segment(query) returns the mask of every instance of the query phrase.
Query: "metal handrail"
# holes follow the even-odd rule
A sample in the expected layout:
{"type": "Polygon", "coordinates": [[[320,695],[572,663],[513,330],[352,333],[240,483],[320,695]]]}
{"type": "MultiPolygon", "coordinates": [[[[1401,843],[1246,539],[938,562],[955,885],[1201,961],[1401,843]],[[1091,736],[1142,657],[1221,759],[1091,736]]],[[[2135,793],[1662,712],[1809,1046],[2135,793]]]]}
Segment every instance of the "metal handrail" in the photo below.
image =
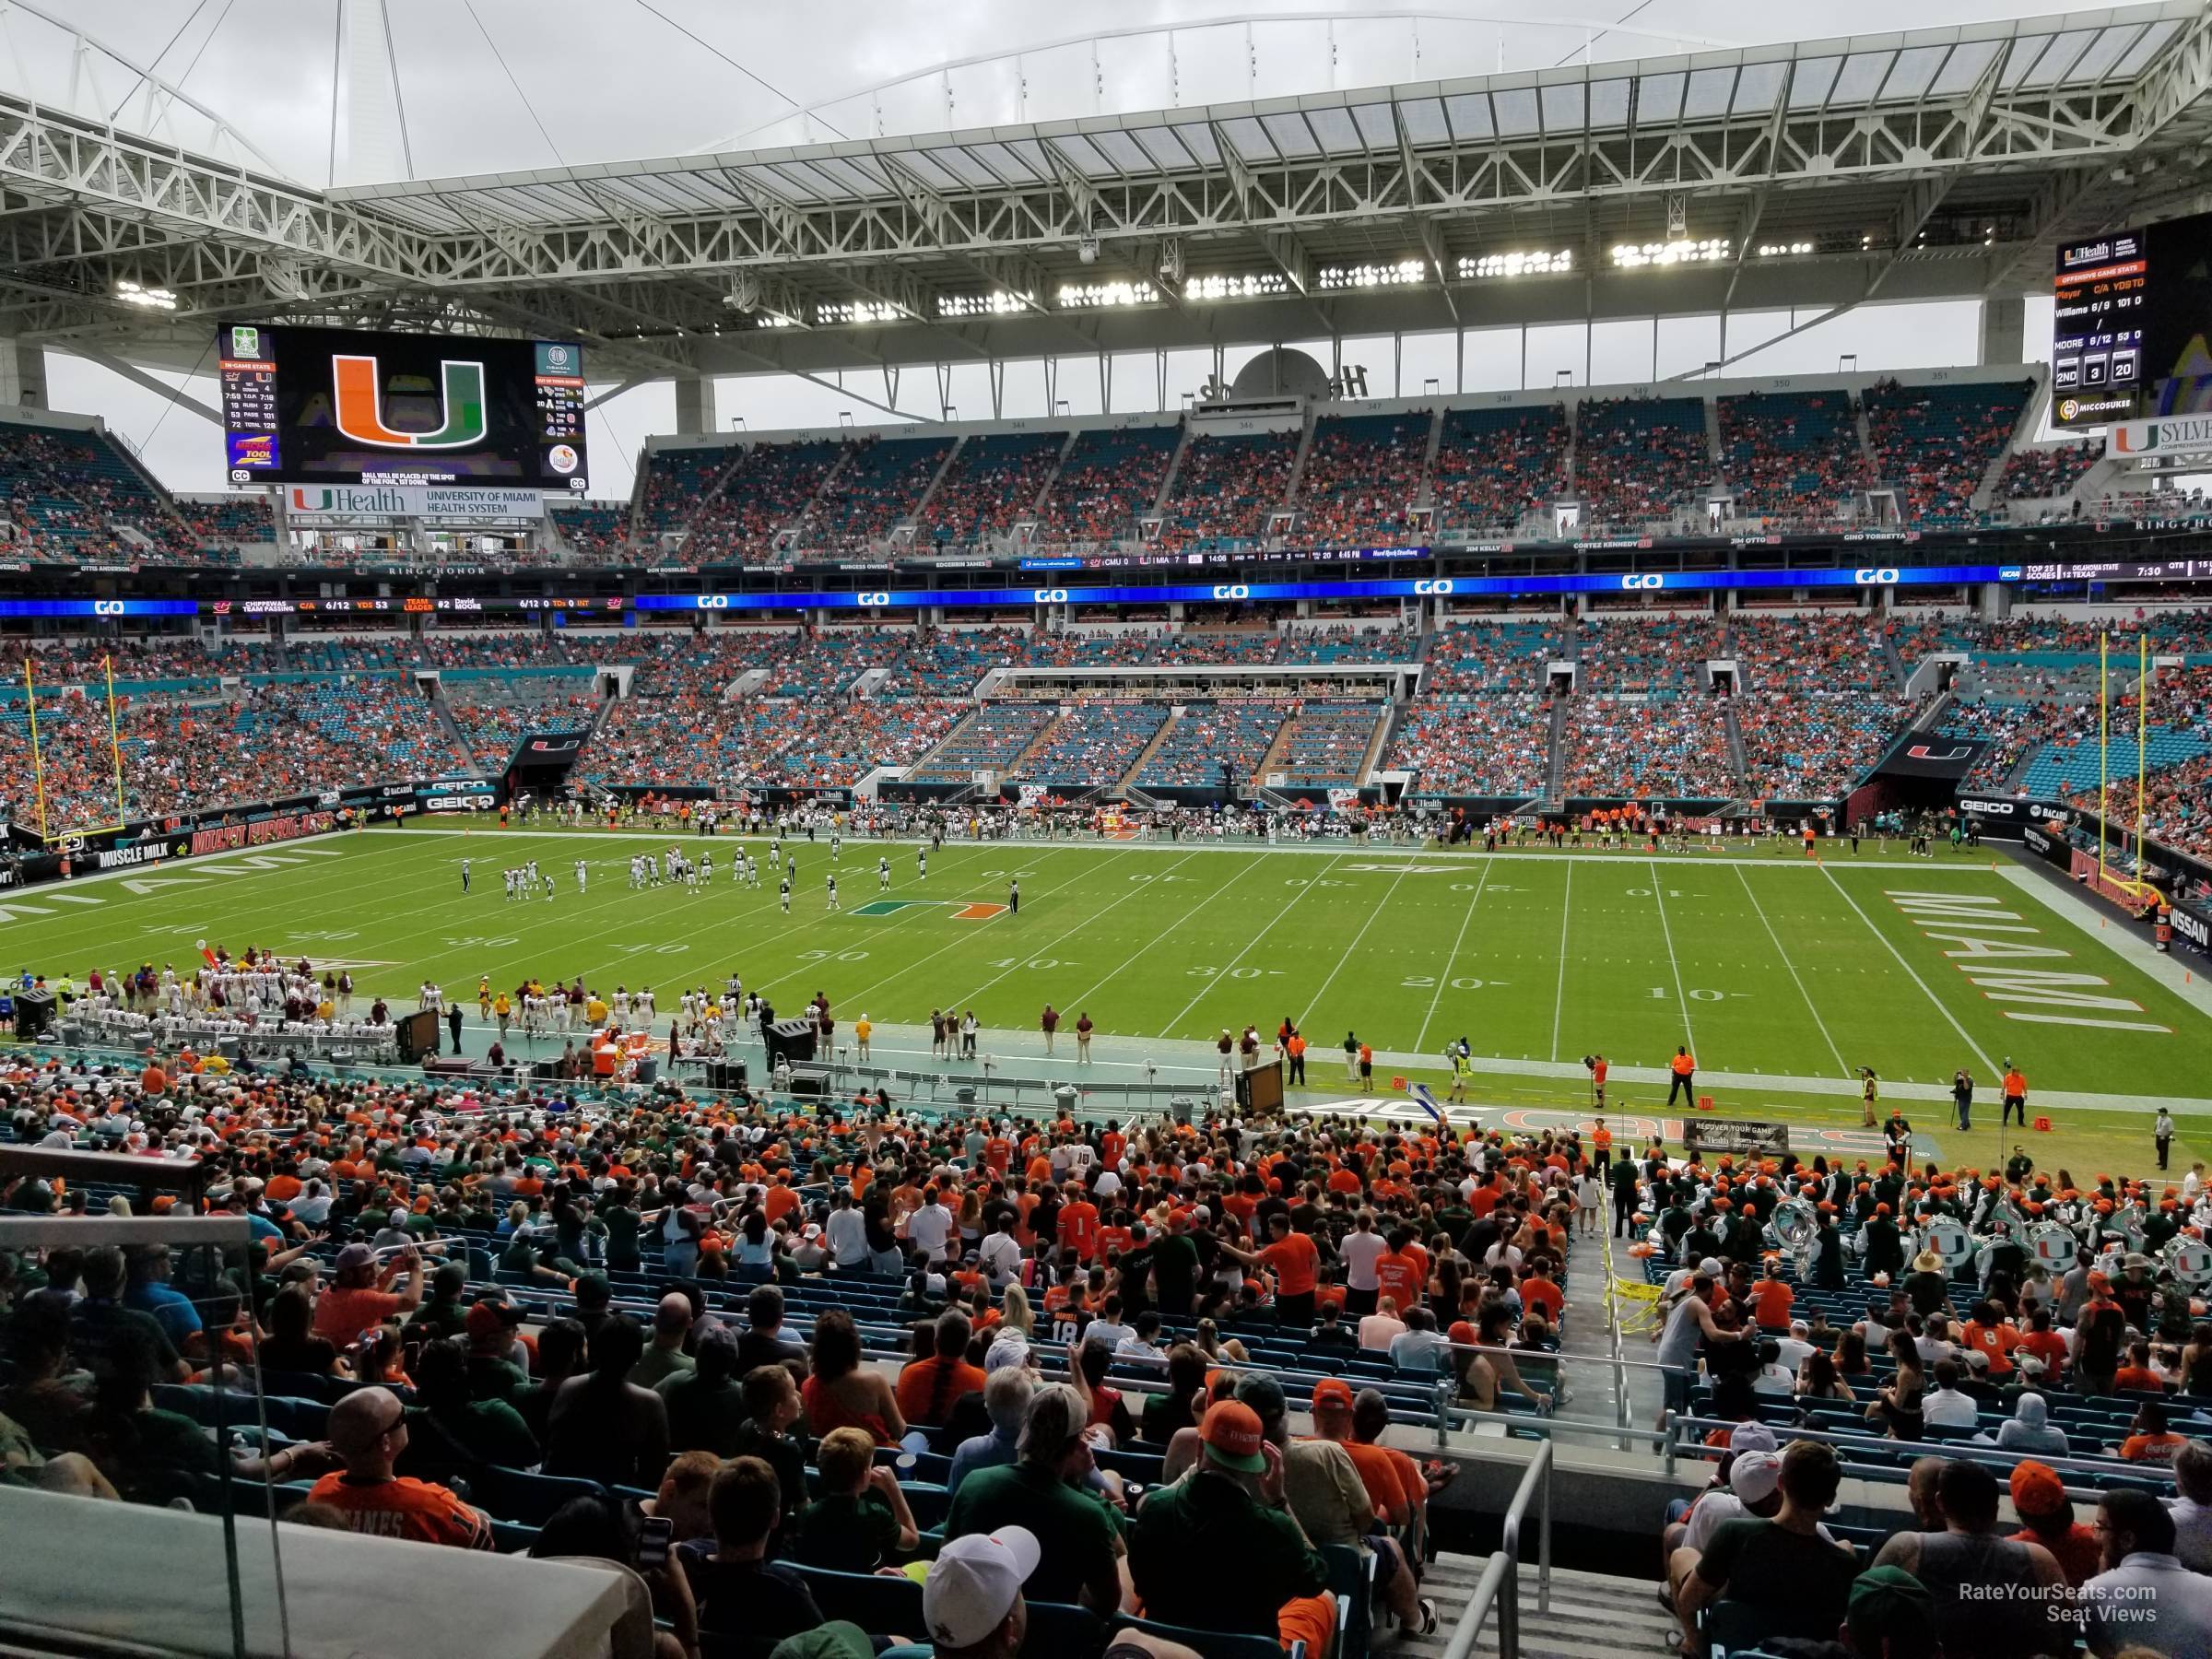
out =
{"type": "Polygon", "coordinates": [[[1446,1647],[1443,1659],[1469,1659],[1493,1606],[1499,1610],[1498,1659],[1517,1659],[1520,1651],[1519,1548],[1521,1530],[1531,1499],[1540,1494],[1538,1559],[1538,1612],[1549,1613],[1553,1446],[1547,1440],[1524,1471],[1503,1519],[1500,1547],[1488,1562],[1446,1647]]]}

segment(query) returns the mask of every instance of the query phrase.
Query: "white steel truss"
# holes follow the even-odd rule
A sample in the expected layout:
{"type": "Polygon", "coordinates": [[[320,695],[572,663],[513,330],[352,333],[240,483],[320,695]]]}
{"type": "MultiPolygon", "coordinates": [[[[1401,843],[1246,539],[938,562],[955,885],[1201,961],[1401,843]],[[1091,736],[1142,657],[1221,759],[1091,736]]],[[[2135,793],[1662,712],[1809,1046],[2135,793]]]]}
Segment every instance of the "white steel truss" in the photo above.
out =
{"type": "Polygon", "coordinates": [[[100,343],[125,357],[172,363],[215,320],[248,314],[572,333],[601,343],[636,372],[844,368],[1434,328],[2025,290],[2041,284],[2056,240],[2193,206],[2212,107],[2212,7],[2190,0],[2092,13],[1018,127],[318,192],[0,96],[0,334],[100,343]],[[1666,237],[1672,211],[1698,236],[1729,240],[1724,259],[1663,270],[1616,269],[1609,249],[1666,237]],[[1568,273],[1500,282],[1459,277],[1461,259],[1531,248],[1567,254],[1568,273]],[[1180,265],[1191,278],[1272,272],[1252,300],[1201,302],[1160,274],[1180,265]],[[1430,279],[1365,289],[1324,273],[1413,260],[1430,279]],[[179,309],[150,320],[112,300],[123,277],[168,288],[179,309]],[[1115,281],[1143,290],[1137,303],[1101,307],[1065,290],[1115,281]]]}

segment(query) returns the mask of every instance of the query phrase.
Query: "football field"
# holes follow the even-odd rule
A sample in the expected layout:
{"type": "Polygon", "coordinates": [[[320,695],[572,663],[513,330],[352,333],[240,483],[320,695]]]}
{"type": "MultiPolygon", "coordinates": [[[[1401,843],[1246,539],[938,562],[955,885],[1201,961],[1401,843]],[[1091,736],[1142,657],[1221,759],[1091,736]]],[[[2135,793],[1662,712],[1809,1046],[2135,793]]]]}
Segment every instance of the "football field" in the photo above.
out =
{"type": "Polygon", "coordinates": [[[1864,1065],[1894,1084],[1943,1084],[1966,1065],[1991,1116],[2004,1061],[2022,1066],[2037,1101],[2207,1110],[2212,1018],[2179,966],[2124,955],[2086,906],[1992,853],[1920,860],[1840,846],[1815,864],[1789,845],[1661,854],[1043,842],[947,843],[919,876],[913,844],[849,841],[833,866],[827,839],[788,844],[799,871],[786,915],[761,841],[758,890],[732,881],[733,838],[716,841],[711,887],[630,888],[629,855],[677,844],[694,856],[709,843],[664,836],[417,826],[285,843],[251,853],[153,865],[0,896],[0,964],[50,975],[194,960],[197,941],[350,966],[359,986],[408,1009],[425,976],[472,1005],[479,975],[510,990],[530,975],[655,990],[663,1030],[682,990],[739,974],[787,1013],[824,991],[842,1022],[924,1023],[934,1008],[973,1010],[1006,1053],[1019,1053],[1045,1002],[1121,1037],[1202,1041],[1250,1020],[1270,1034],[1288,1015],[1330,1062],[1348,1030],[1417,1076],[1440,1077],[1443,1044],[1465,1035],[1488,1074],[1532,1081],[1532,1092],[1572,1101],[1581,1087],[1552,1067],[1602,1051],[1617,1067],[1659,1066],[1688,1043],[1727,1111],[1771,1104],[1766,1094],[1838,1095],[1864,1065]],[[499,871],[531,856],[556,879],[553,899],[506,900],[499,871]],[[826,905],[833,868],[842,909],[826,905]]]}

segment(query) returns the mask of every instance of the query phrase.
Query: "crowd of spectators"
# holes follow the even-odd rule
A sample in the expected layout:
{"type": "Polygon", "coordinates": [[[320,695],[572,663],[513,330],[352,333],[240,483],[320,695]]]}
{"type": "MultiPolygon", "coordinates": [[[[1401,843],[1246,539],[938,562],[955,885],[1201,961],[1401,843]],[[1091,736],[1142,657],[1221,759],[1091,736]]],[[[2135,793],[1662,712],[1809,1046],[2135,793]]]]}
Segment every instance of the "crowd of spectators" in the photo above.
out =
{"type": "Polygon", "coordinates": [[[918,540],[938,548],[956,548],[977,545],[1009,535],[1017,522],[1034,520],[1036,504],[1069,439],[1065,430],[975,435],[965,440],[924,509],[918,540]]]}
{"type": "Polygon", "coordinates": [[[1552,705],[1549,698],[1524,692],[1518,694],[1423,696],[1408,706],[1382,762],[1386,770],[1409,770],[1414,775],[1409,792],[1419,794],[1534,797],[1543,793],[1548,765],[1552,705]]]}
{"type": "Polygon", "coordinates": [[[558,735],[590,731],[598,713],[599,699],[588,689],[589,680],[571,674],[529,674],[441,682],[441,696],[477,771],[495,776],[503,773],[520,738],[525,734],[558,735]]]}
{"type": "Polygon", "coordinates": [[[628,539],[632,511],[628,501],[585,500],[563,504],[550,513],[551,527],[578,562],[594,565],[615,565],[631,562],[637,557],[628,539]]]}
{"type": "Polygon", "coordinates": [[[1567,495],[1568,427],[1563,405],[1452,410],[1444,416],[1432,477],[1433,522],[1440,527],[1511,532],[1527,513],[1547,513],[1567,495]]]}
{"type": "Polygon", "coordinates": [[[1543,687],[1550,662],[1566,659],[1571,651],[1563,629],[1553,623],[1531,621],[1495,622],[1455,620],[1438,629],[1430,641],[1421,688],[1424,698],[1453,697],[1491,690],[1527,691],[1543,687]]]}
{"type": "Polygon", "coordinates": [[[1728,618],[1727,639],[1747,688],[1775,692],[1796,688],[1832,692],[1888,693],[1898,689],[1897,677],[1891,666],[1879,624],[1857,613],[1786,615],[1738,609],[1728,618]]]}
{"type": "Polygon", "coordinates": [[[1253,779],[1290,712],[1279,703],[1253,701],[1218,701],[1187,703],[1140,770],[1135,782],[1144,787],[1219,787],[1225,770],[1241,788],[1253,779]]]}
{"type": "Polygon", "coordinates": [[[1009,773],[1058,715],[1055,706],[1028,703],[992,703],[976,710],[957,726],[947,739],[928,755],[927,763],[910,771],[908,782],[969,783],[974,771],[986,771],[1001,774],[1009,773]]]}
{"type": "Polygon", "coordinates": [[[1359,783],[1366,755],[1374,739],[1379,722],[1387,712],[1386,704],[1312,700],[1302,701],[1282,727],[1268,771],[1283,772],[1287,788],[1347,786],[1359,783]]]}
{"type": "Polygon", "coordinates": [[[1163,548],[1201,550],[1258,540],[1266,535],[1271,514],[1283,509],[1299,448],[1300,434],[1292,431],[1233,436],[1193,436],[1185,445],[1163,513],[1159,541],[1163,548]]]}
{"type": "Polygon", "coordinates": [[[1395,546],[1416,539],[1411,513],[1420,493],[1434,411],[1419,410],[1395,414],[1333,417],[1318,419],[1299,486],[1300,527],[1309,543],[1339,547],[1395,546]]]}
{"type": "Polygon", "coordinates": [[[172,505],[187,534],[204,549],[236,551],[249,544],[271,544],[276,539],[272,512],[266,495],[256,493],[207,501],[175,497],[172,505]]]}
{"type": "Polygon", "coordinates": [[[1587,399],[1580,406],[1574,436],[1573,483],[1591,525],[1637,525],[1671,519],[1691,508],[1700,508],[1716,476],[1708,441],[1705,405],[1700,397],[1587,399]]]}
{"type": "Polygon", "coordinates": [[[877,767],[901,767],[921,757],[950,732],[973,705],[963,700],[920,697],[815,699],[769,706],[768,723],[755,729],[756,758],[745,781],[770,787],[852,789],[877,767]]]}
{"type": "Polygon", "coordinates": [[[1725,634],[1722,623],[1701,613],[1583,619],[1576,627],[1574,638],[1578,689],[1612,693],[1665,693],[1682,689],[1702,692],[1705,663],[1727,656],[1725,634]]]}
{"type": "MultiPolygon", "coordinates": [[[[17,1138],[128,1149],[199,1149],[218,1187],[212,1207],[251,1219],[257,1241],[233,1262],[93,1242],[10,1257],[0,1402],[12,1469],[24,1484],[112,1500],[209,1502],[227,1458],[292,1520],[444,1547],[636,1562],[677,1649],[744,1640],[762,1653],[857,1605],[853,1579],[934,1553],[875,1595],[912,1597],[915,1627],[948,1654],[1008,1659],[1021,1647],[1024,1597],[1210,1632],[1327,1650],[1340,1610],[1331,1550],[1414,1640],[1437,1634],[1438,1608],[1418,1589],[1431,1495],[1450,1478],[1387,1443],[1394,1416],[1431,1412],[1445,1338],[1525,1341],[1532,1372],[1559,1315],[1580,1145],[1500,1131],[1470,1139],[1309,1124],[1117,1128],[947,1114],[935,1124],[836,1107],[805,1115],[755,1098],[697,1102],[676,1091],[587,1116],[520,1102],[487,1112],[438,1085],[223,1078],[191,1055],[130,1077],[6,1076],[17,1138]],[[288,1433],[232,1453],[182,1414],[254,1366],[288,1433]],[[1344,1356],[1369,1325],[1405,1333],[1371,1371],[1285,1394],[1286,1369],[1344,1356]],[[669,1549],[665,1568],[639,1559],[640,1515],[614,1488],[639,1489],[669,1549]]],[[[1507,1361],[1480,1360],[1454,1383],[1470,1410],[1538,1400],[1507,1361]]],[[[53,1214],[87,1202],[31,1181],[10,1183],[14,1207],[53,1214]]],[[[859,1654],[867,1638],[831,1623],[803,1652],[859,1654]]],[[[1188,1648],[1147,1636],[1124,1639],[1149,1659],[1192,1659],[1188,1648]]]]}
{"type": "Polygon", "coordinates": [[[1048,489],[1039,519],[1038,545],[1054,547],[1093,547],[1138,537],[1138,519],[1155,507],[1181,433],[1175,425],[1146,425],[1087,429],[1078,433],[1048,489]]]}
{"type": "Polygon", "coordinates": [[[0,518],[12,527],[12,541],[1,545],[18,556],[55,561],[134,565],[150,559],[170,561],[206,562],[197,541],[104,432],[0,422],[0,518]],[[126,525],[144,539],[136,541],[122,534],[126,525]]]}
{"type": "Polygon", "coordinates": [[[1884,754],[1915,708],[1912,699],[1866,688],[1825,689],[1815,680],[1799,688],[1752,689],[1732,700],[1743,744],[1747,788],[1760,798],[1787,801],[1822,800],[1843,797],[1884,754]]]}
{"type": "Polygon", "coordinates": [[[1864,400],[1878,480],[1898,491],[1900,518],[1920,529],[1961,527],[1973,524],[1972,498],[2010,440],[2033,386],[2031,382],[1942,382],[1908,387],[1893,380],[1876,382],[1864,400]]]}
{"type": "Polygon", "coordinates": [[[1773,528],[1832,525],[1849,519],[1852,499],[1872,481],[1860,444],[1855,412],[1847,390],[1820,392],[1753,393],[1717,400],[1723,469],[1737,518],[1761,520],[1773,528]]]}
{"type": "Polygon", "coordinates": [[[2051,500],[2068,496],[2102,454],[2088,443],[2064,443],[2045,446],[2029,446],[2017,449],[2008,456],[1996,491],[1999,500],[2051,500]]]}
{"type": "Polygon", "coordinates": [[[841,446],[827,440],[757,443],[742,446],[721,477],[720,489],[698,502],[688,521],[689,533],[681,550],[681,561],[688,568],[782,562],[786,555],[777,547],[778,533],[793,523],[811,500],[840,457],[841,446]]]}
{"type": "Polygon", "coordinates": [[[1100,700],[1078,703],[1065,709],[1014,775],[1020,781],[1040,783],[1054,790],[1086,789],[1116,783],[1136,761],[1171,715],[1170,705],[1150,701],[1100,700]]]}
{"type": "Polygon", "coordinates": [[[835,553],[860,552],[883,540],[900,524],[910,522],[956,441],[947,435],[912,438],[868,438],[859,444],[805,511],[797,529],[795,546],[802,550],[835,553]]]}
{"type": "Polygon", "coordinates": [[[1569,703],[1565,726],[1564,789],[1571,796],[1646,799],[1730,799],[1741,793],[1730,756],[1724,700],[1700,692],[1634,697],[1579,692],[1569,703]]]}

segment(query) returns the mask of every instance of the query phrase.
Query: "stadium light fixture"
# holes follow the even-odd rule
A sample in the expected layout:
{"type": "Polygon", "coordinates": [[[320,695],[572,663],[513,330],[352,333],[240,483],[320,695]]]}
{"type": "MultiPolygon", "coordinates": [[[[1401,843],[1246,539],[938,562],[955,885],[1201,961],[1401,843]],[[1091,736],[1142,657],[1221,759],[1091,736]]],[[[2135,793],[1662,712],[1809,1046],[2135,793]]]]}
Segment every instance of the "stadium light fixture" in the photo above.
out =
{"type": "Polygon", "coordinates": [[[940,318],[952,319],[1015,313],[1030,310],[1033,304],[1033,296],[1029,292],[1000,289],[980,294],[955,294],[940,295],[936,303],[940,318]]]}
{"type": "Polygon", "coordinates": [[[179,303],[176,295],[165,288],[143,285],[130,278],[119,278],[115,288],[115,297],[124,304],[147,310],[160,311],[174,311],[179,303]]]}
{"type": "Polygon", "coordinates": [[[1184,298],[1203,302],[1281,296],[1290,291],[1288,278],[1280,272],[1254,272],[1242,274],[1214,274],[1194,276],[1184,285],[1184,298]]]}
{"type": "Polygon", "coordinates": [[[1573,253],[1570,250],[1550,251],[1515,251],[1475,256],[1463,256],[1456,262],[1455,274],[1458,280],[1477,280],[1571,273],[1573,268],[1573,253]]]}
{"type": "Polygon", "coordinates": [[[1159,292],[1151,283],[1138,279],[1063,284],[1056,292],[1055,299],[1059,306],[1069,309],[1106,309],[1149,304],[1158,300],[1159,292]]]}
{"type": "Polygon", "coordinates": [[[1427,265],[1416,257],[1394,262],[1324,265],[1317,274],[1316,286],[1323,289],[1338,290],[1419,285],[1427,279],[1427,265]]]}
{"type": "Polygon", "coordinates": [[[1615,245],[1610,252],[1614,265],[1625,269],[1664,267],[1726,261],[1731,255],[1731,241],[1725,238],[1709,238],[1615,245]]]}
{"type": "Polygon", "coordinates": [[[1758,257],[1764,258],[1807,255],[1815,252],[1815,244],[1809,241],[1759,244],[1756,251],[1758,257]]]}
{"type": "Polygon", "coordinates": [[[1087,265],[1096,264],[1100,256],[1100,247],[1099,237],[1087,231],[1080,239],[1077,248],[1078,257],[1081,263],[1087,265]]]}
{"type": "Polygon", "coordinates": [[[904,320],[908,314],[903,308],[888,301],[870,300],[847,300],[818,303],[815,312],[815,320],[818,325],[887,324],[904,320]]]}

